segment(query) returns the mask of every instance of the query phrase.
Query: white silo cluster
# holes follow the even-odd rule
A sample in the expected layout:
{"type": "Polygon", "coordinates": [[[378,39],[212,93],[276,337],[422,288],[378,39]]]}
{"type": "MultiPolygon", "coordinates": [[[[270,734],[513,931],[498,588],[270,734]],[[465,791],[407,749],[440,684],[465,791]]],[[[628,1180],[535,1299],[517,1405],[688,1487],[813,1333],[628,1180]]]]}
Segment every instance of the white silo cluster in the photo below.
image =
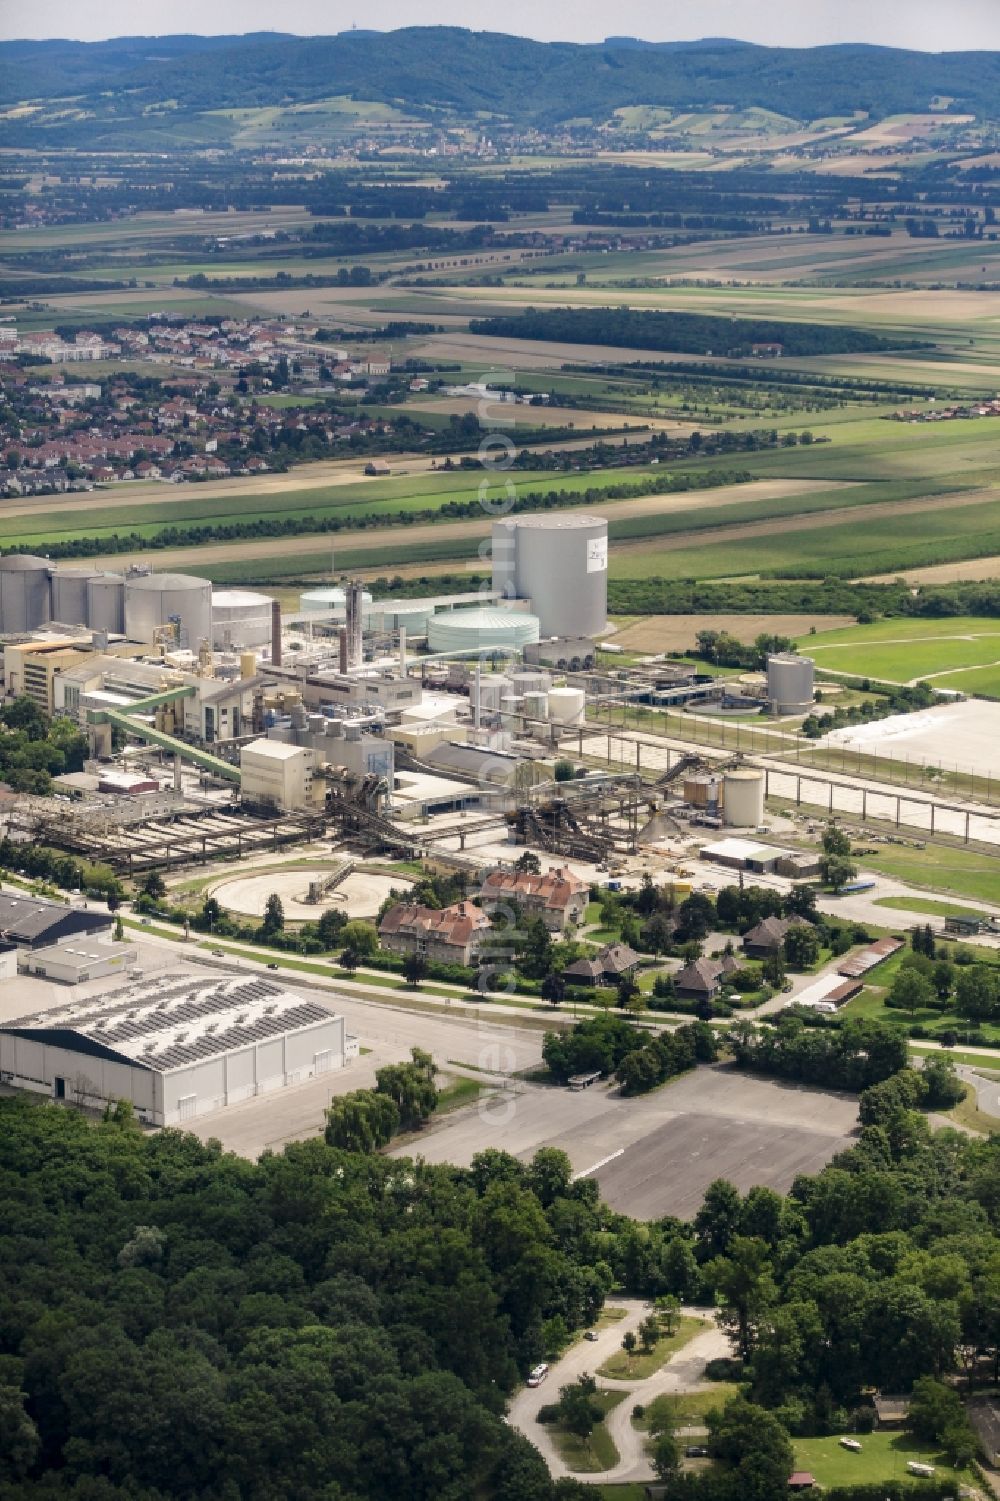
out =
{"type": "Polygon", "coordinates": [[[124,632],[124,576],[84,566],[61,568],[42,558],[16,554],[0,557],[0,633],[14,634],[34,630],[51,622],[70,627],[83,627],[119,635],[124,632]]]}
{"type": "Polygon", "coordinates": [[[558,738],[560,731],[584,723],[586,700],[584,690],[575,687],[553,686],[550,675],[542,669],[524,669],[505,673],[477,673],[470,685],[470,705],[475,729],[491,739],[498,731],[506,740],[524,735],[544,739],[558,738]]]}
{"type": "Polygon", "coordinates": [[[492,524],[493,588],[508,598],[528,600],[538,620],[542,637],[593,637],[607,629],[608,524],[605,518],[573,512],[552,512],[507,517],[492,524]]]}

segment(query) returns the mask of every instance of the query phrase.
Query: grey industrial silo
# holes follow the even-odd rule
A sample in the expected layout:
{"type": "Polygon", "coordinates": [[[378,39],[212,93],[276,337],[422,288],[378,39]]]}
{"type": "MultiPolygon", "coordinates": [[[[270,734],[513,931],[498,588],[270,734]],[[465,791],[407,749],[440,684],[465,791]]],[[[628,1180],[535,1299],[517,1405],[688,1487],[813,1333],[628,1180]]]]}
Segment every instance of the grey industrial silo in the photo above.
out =
{"type": "Polygon", "coordinates": [[[211,584],[209,580],[176,573],[164,573],[129,577],[125,583],[125,623],[127,636],[133,641],[152,642],[158,628],[171,625],[176,627],[178,644],[197,651],[202,640],[211,641],[212,631],[211,584]]]}
{"type": "Polygon", "coordinates": [[[513,516],[494,522],[492,530],[493,587],[509,598],[530,599],[532,612],[539,618],[541,637],[592,637],[606,629],[607,621],[608,528],[606,518],[574,512],[555,512],[513,516]]]}
{"type": "Polygon", "coordinates": [[[45,559],[24,554],[11,554],[0,558],[0,633],[15,633],[33,630],[52,619],[51,606],[50,563],[45,559]]]}
{"type": "Polygon", "coordinates": [[[123,575],[110,572],[95,572],[90,575],[87,586],[87,624],[93,630],[118,635],[125,634],[125,580],[123,575]]]}

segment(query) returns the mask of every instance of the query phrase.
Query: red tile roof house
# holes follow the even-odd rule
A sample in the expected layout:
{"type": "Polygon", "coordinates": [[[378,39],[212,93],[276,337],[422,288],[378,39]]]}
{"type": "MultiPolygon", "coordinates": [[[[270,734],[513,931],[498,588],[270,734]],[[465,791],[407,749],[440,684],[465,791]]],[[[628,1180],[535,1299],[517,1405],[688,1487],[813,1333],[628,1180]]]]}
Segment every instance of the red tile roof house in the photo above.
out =
{"type": "Polygon", "coordinates": [[[550,869],[547,873],[536,875],[528,872],[499,869],[490,870],[483,882],[479,895],[488,913],[503,904],[518,905],[527,915],[540,917],[550,932],[560,933],[583,920],[589,900],[589,885],[564,867],[550,869]]]}
{"type": "Polygon", "coordinates": [[[488,915],[470,902],[460,902],[442,910],[411,904],[401,903],[387,910],[379,926],[380,943],[389,952],[402,955],[418,954],[430,960],[469,966],[476,958],[491,927],[488,915]]]}

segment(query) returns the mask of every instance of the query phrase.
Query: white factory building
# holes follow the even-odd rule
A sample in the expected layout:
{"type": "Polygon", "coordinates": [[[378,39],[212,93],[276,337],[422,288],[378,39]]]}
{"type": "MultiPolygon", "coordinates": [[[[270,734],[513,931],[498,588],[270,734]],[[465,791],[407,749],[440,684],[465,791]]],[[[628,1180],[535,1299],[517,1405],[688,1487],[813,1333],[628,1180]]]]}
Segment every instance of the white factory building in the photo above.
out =
{"type": "Polygon", "coordinates": [[[279,983],[256,977],[211,982],[190,977],[161,983],[144,980],[104,998],[77,1001],[0,1026],[0,1081],[38,1094],[96,1108],[120,1099],[131,1101],[140,1120],[155,1126],[176,1125],[226,1106],[343,1067],[357,1043],[346,1036],[345,1020],[315,999],[287,990],[279,983]]]}

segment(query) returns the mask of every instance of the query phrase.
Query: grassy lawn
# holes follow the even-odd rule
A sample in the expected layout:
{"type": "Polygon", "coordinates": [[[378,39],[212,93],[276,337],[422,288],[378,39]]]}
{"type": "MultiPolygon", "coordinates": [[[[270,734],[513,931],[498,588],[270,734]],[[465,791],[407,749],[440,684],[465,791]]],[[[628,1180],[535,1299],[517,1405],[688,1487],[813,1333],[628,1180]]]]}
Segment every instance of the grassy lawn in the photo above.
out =
{"type": "Polygon", "coordinates": [[[884,1431],[861,1436],[862,1452],[858,1453],[843,1449],[835,1436],[813,1439],[793,1440],[796,1468],[811,1472],[821,1487],[830,1487],[854,1482],[872,1484],[892,1480],[905,1480],[907,1476],[906,1464],[910,1459],[934,1465],[937,1479],[953,1481],[957,1484],[968,1477],[967,1472],[957,1472],[930,1446],[921,1443],[907,1434],[884,1431]]]}
{"type": "Polygon", "coordinates": [[[996,902],[1000,883],[1000,861],[995,857],[941,845],[929,845],[922,850],[893,847],[865,857],[862,863],[865,870],[873,870],[935,893],[941,892],[979,900],[985,903],[996,902]]]}
{"type": "Polygon", "coordinates": [[[703,1426],[706,1414],[711,1410],[724,1407],[725,1403],[740,1392],[735,1383],[720,1382],[712,1384],[711,1388],[705,1391],[675,1395],[664,1394],[655,1398],[646,1408],[642,1418],[633,1420],[636,1427],[648,1431],[656,1418],[664,1420],[674,1429],[703,1426]]]}
{"type": "MultiPolygon", "coordinates": [[[[555,1447],[568,1468],[575,1473],[597,1473],[611,1468],[619,1461],[619,1455],[603,1421],[596,1426],[588,1440],[583,1440],[554,1424],[550,1429],[555,1447]]],[[[606,1416],[629,1395],[624,1392],[599,1391],[593,1399],[606,1416]]]]}
{"type": "Polygon", "coordinates": [[[990,1115],[980,1109],[977,1103],[977,1096],[975,1091],[970,1085],[963,1100],[946,1114],[958,1125],[987,1136],[1000,1132],[1000,1119],[990,1115]]]}
{"type": "Polygon", "coordinates": [[[638,1350],[629,1358],[624,1350],[619,1350],[598,1368],[598,1375],[608,1378],[622,1380],[642,1380],[652,1375],[675,1353],[682,1348],[696,1335],[709,1326],[706,1320],[690,1317],[682,1317],[674,1334],[662,1337],[648,1353],[638,1350]]]}
{"type": "Polygon", "coordinates": [[[594,1495],[604,1501],[645,1501],[647,1492],[645,1485],[637,1483],[627,1483],[619,1485],[598,1486],[592,1487],[594,1495]]]}
{"type": "MultiPolygon", "coordinates": [[[[988,1054],[955,1048],[944,1050],[946,1055],[950,1060],[982,1071],[990,1077],[994,1077],[1000,1074],[1000,1054],[988,1054]]],[[[909,1049],[911,1053],[919,1055],[936,1055],[943,1050],[930,1048],[917,1043],[912,1043],[909,1049]]]]}
{"type": "Polygon", "coordinates": [[[968,915],[968,909],[956,904],[928,898],[914,897],[885,897],[875,899],[874,905],[898,911],[944,917],[968,915]]]}
{"type": "Polygon", "coordinates": [[[478,1080],[459,1076],[439,1090],[435,1114],[439,1116],[449,1113],[479,1099],[484,1087],[478,1080]]]}

